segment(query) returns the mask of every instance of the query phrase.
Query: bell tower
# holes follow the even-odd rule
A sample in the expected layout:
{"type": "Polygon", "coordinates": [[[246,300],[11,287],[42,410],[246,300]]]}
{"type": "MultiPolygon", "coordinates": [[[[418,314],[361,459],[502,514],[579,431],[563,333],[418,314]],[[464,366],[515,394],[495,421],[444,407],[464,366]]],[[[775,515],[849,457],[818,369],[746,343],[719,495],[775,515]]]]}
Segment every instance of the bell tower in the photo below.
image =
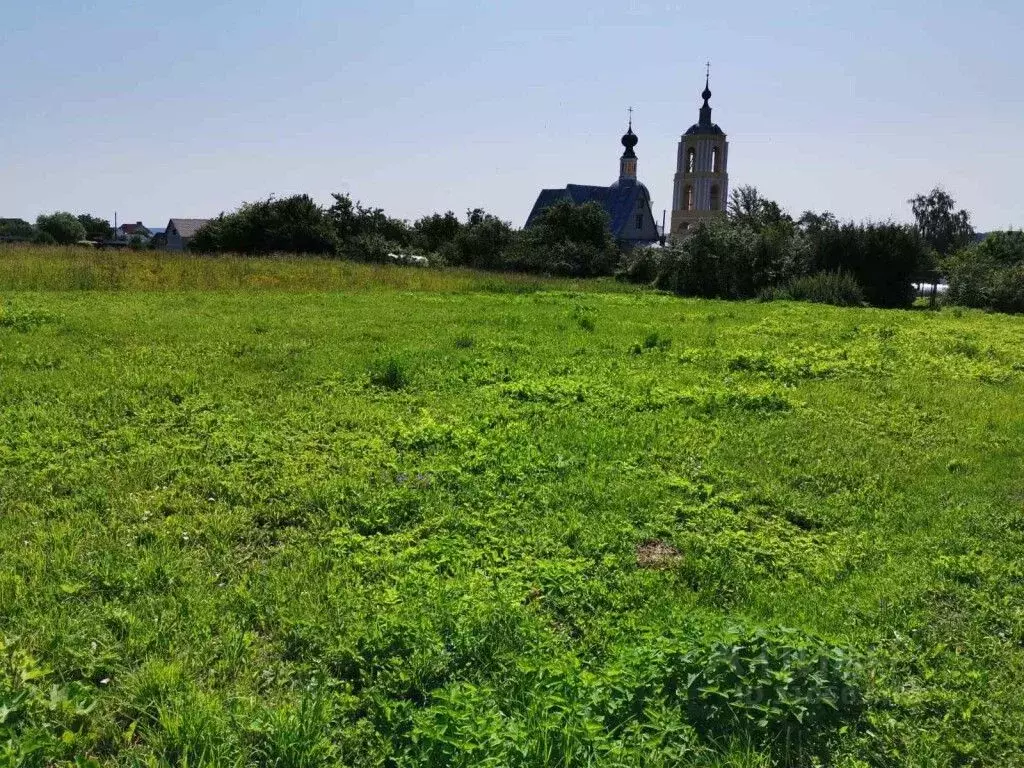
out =
{"type": "Polygon", "coordinates": [[[725,215],[726,202],[728,198],[728,144],[725,134],[718,125],[711,123],[709,76],[708,66],[705,89],[702,93],[703,105],[700,109],[698,122],[689,128],[679,141],[677,155],[677,170],[674,177],[671,223],[671,235],[681,237],[698,222],[725,215]]]}

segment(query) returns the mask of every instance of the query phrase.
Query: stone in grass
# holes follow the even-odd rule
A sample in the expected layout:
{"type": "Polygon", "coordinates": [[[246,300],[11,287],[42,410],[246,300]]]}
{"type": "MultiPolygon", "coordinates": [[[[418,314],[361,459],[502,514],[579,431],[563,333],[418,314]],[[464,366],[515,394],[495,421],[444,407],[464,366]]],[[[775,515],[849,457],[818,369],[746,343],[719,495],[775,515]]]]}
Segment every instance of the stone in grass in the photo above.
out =
{"type": "Polygon", "coordinates": [[[682,559],[682,554],[677,548],[659,539],[647,539],[636,546],[637,567],[652,569],[662,569],[669,568],[679,563],[682,559]]]}

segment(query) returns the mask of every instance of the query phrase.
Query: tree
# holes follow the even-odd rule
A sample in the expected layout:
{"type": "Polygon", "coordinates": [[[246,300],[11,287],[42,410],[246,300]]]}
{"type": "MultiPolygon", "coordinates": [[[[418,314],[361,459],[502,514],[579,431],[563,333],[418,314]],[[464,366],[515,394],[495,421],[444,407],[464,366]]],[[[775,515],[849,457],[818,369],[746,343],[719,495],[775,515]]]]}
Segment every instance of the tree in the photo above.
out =
{"type": "Polygon", "coordinates": [[[949,287],[945,300],[951,303],[1006,312],[1024,313],[1024,231],[995,232],[980,243],[961,250],[944,260],[944,269],[948,277],[949,287]]]}
{"type": "Polygon", "coordinates": [[[86,239],[95,240],[101,240],[110,239],[113,235],[113,229],[107,220],[99,217],[95,217],[88,214],[79,214],[76,219],[84,226],[86,233],[86,239]]]}
{"type": "Polygon", "coordinates": [[[823,228],[811,237],[814,271],[832,273],[843,272],[852,275],[863,289],[865,297],[871,305],[886,307],[906,307],[912,303],[914,296],[912,279],[928,261],[928,249],[923,239],[913,227],[887,222],[862,224],[847,223],[840,226],[823,228]]]}
{"type": "Polygon", "coordinates": [[[209,222],[196,233],[189,245],[191,250],[206,252],[233,252],[249,254],[289,253],[332,254],[336,249],[336,239],[322,207],[305,194],[279,199],[272,198],[254,203],[244,203],[235,213],[223,214],[209,222]]]}
{"type": "Polygon", "coordinates": [[[363,207],[360,201],[353,203],[349,195],[336,193],[332,195],[334,202],[326,211],[326,218],[333,230],[341,247],[352,246],[357,238],[380,241],[398,247],[408,246],[413,239],[414,230],[403,220],[387,216],[381,208],[363,207]]]}
{"type": "Polygon", "coordinates": [[[578,205],[568,200],[561,200],[543,211],[534,223],[523,233],[513,262],[517,268],[580,277],[612,274],[619,256],[619,251],[610,230],[610,219],[604,207],[594,201],[578,205]]]}
{"type": "Polygon", "coordinates": [[[805,235],[816,236],[824,230],[837,228],[840,224],[836,216],[830,212],[826,211],[820,214],[806,209],[796,223],[798,230],[805,235]]]}
{"type": "Polygon", "coordinates": [[[792,219],[775,201],[762,197],[757,188],[749,184],[732,189],[727,206],[727,215],[733,224],[748,227],[756,232],[767,226],[782,224],[793,225],[792,219]]]}
{"type": "Polygon", "coordinates": [[[52,237],[55,243],[63,245],[73,244],[86,238],[86,229],[82,224],[73,214],[65,212],[56,212],[49,215],[41,215],[37,217],[36,226],[37,230],[52,237]]]}
{"type": "Polygon", "coordinates": [[[969,213],[965,210],[955,211],[955,200],[939,186],[926,195],[917,195],[909,200],[916,222],[917,230],[928,244],[941,256],[946,256],[970,244],[974,236],[974,232],[969,213]]]}
{"type": "Polygon", "coordinates": [[[453,264],[484,269],[499,269],[509,267],[509,251],[514,241],[514,234],[510,224],[493,215],[486,213],[482,208],[467,212],[467,224],[461,225],[452,243],[449,257],[453,264]]]}
{"type": "Polygon", "coordinates": [[[0,218],[0,238],[7,238],[19,240],[25,240],[30,239],[34,236],[36,231],[31,224],[24,220],[19,218],[0,218]]]}
{"type": "Polygon", "coordinates": [[[434,214],[422,217],[413,224],[414,233],[413,237],[415,244],[429,252],[439,253],[451,245],[462,228],[462,224],[451,210],[443,214],[434,214]]]}

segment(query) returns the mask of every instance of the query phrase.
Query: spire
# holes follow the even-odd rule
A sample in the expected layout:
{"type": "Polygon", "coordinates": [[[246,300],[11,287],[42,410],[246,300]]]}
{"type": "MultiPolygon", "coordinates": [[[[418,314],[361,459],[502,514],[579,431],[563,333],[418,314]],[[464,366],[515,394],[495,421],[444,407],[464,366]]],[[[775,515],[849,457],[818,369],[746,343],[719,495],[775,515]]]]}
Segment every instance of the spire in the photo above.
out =
{"type": "Polygon", "coordinates": [[[709,104],[709,100],[712,94],[709,86],[710,72],[710,62],[706,62],[706,80],[705,87],[701,95],[704,102],[700,109],[698,125],[702,128],[711,128],[711,108],[709,104]]]}
{"type": "Polygon", "coordinates": [[[633,148],[638,144],[638,139],[632,129],[632,107],[628,109],[629,115],[628,128],[626,133],[622,136],[621,141],[622,145],[626,148],[623,157],[636,158],[633,148]]]}
{"type": "Polygon", "coordinates": [[[621,138],[621,142],[625,149],[620,160],[620,173],[619,177],[620,181],[625,180],[635,180],[637,160],[634,148],[638,144],[638,139],[632,129],[632,106],[629,109],[629,119],[627,131],[621,138]]]}

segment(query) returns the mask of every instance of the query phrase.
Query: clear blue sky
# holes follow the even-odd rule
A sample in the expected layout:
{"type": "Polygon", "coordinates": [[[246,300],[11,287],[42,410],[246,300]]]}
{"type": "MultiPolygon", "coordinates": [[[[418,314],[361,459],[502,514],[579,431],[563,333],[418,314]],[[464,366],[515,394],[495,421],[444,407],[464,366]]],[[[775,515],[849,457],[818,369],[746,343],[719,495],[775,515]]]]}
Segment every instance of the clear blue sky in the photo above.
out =
{"type": "Polygon", "coordinates": [[[669,207],[676,142],[697,116],[705,59],[711,59],[714,118],[730,136],[730,185],[753,184],[795,214],[812,207],[852,219],[910,218],[906,198],[941,183],[971,212],[978,230],[1024,226],[1024,4],[1017,0],[863,0],[857,3],[743,0],[721,3],[573,0],[496,2],[284,0],[74,1],[0,2],[0,215],[29,218],[54,210],[92,213],[160,226],[170,217],[206,217],[268,195],[307,192],[326,203],[337,190],[411,220],[425,213],[482,206],[521,226],[540,187],[579,183],[608,184],[616,178],[627,106],[634,105],[640,176],[653,193],[655,210],[669,207]]]}

